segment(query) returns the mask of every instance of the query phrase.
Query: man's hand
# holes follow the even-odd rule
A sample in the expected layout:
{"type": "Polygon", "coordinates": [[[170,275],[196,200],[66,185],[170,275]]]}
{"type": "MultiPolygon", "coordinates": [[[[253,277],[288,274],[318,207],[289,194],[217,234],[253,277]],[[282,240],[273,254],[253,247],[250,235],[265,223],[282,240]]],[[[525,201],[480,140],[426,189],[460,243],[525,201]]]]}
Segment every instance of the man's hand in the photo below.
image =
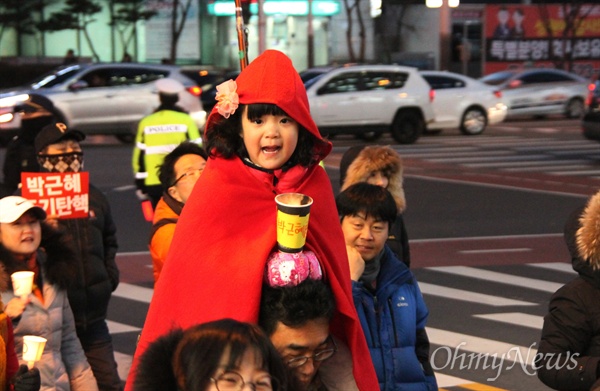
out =
{"type": "Polygon", "coordinates": [[[18,297],[15,297],[9,301],[6,305],[4,311],[9,318],[15,319],[21,316],[24,311],[27,304],[28,304],[29,300],[24,300],[18,297]]]}
{"type": "Polygon", "coordinates": [[[39,369],[35,368],[35,367],[29,370],[26,364],[21,364],[17,372],[11,381],[14,391],[40,391],[41,381],[39,369]]]}
{"type": "Polygon", "coordinates": [[[358,281],[362,275],[364,271],[365,267],[365,262],[362,257],[358,250],[354,247],[346,244],[346,247],[349,264],[351,279],[354,281],[358,281]]]}

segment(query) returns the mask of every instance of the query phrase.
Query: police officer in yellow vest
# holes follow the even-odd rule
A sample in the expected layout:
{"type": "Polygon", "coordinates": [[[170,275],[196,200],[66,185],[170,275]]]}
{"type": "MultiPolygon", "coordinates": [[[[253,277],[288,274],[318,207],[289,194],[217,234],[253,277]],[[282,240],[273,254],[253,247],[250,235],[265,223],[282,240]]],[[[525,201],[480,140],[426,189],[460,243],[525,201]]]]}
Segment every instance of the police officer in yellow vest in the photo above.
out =
{"type": "Polygon", "coordinates": [[[132,162],[136,186],[138,190],[138,196],[149,196],[154,209],[162,194],[162,187],[158,175],[158,167],[162,164],[164,157],[182,142],[187,140],[201,144],[200,133],[194,121],[177,103],[179,98],[178,94],[184,90],[184,86],[177,80],[165,78],[157,80],[156,85],[159,92],[160,106],[150,115],[142,119],[139,124],[133,153],[132,162]]]}

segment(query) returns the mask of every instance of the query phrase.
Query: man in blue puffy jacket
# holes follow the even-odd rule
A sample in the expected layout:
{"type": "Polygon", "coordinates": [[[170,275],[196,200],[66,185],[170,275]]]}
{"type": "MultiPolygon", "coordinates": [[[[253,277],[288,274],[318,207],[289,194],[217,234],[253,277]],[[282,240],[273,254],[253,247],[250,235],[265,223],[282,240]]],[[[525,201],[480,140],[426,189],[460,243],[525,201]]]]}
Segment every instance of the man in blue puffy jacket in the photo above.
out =
{"type": "Polygon", "coordinates": [[[347,247],[354,301],[368,345],[382,391],[411,390],[438,390],[432,367],[429,362],[429,342],[425,329],[428,316],[428,311],[417,283],[412,273],[402,261],[398,259],[386,244],[389,230],[397,215],[397,209],[393,196],[383,187],[362,182],[351,186],[338,195],[336,202],[347,247]]]}

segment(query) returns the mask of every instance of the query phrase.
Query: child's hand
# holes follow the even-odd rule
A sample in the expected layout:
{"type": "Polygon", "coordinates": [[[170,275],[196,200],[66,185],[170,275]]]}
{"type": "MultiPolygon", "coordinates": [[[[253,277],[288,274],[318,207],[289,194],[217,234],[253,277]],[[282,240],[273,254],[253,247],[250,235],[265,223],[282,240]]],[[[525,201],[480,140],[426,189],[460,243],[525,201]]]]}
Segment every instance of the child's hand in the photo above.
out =
{"type": "Polygon", "coordinates": [[[348,258],[349,265],[351,278],[354,281],[358,281],[362,275],[364,271],[365,266],[365,262],[362,257],[358,250],[354,247],[349,245],[346,245],[347,254],[348,258]]]}
{"type": "Polygon", "coordinates": [[[4,311],[9,318],[15,319],[21,316],[25,309],[27,304],[29,303],[29,300],[23,300],[19,297],[15,297],[9,301],[6,305],[4,311]]]}

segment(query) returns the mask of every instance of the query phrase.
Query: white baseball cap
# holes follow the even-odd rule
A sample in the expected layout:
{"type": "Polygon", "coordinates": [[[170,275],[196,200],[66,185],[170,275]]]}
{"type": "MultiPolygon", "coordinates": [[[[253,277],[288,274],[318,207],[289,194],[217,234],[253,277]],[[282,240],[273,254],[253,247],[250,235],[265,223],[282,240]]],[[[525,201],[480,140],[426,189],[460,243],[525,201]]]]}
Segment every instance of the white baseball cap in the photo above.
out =
{"type": "Polygon", "coordinates": [[[168,78],[163,78],[156,81],[156,86],[159,92],[166,94],[177,94],[185,89],[184,85],[180,82],[174,79],[168,78]]]}
{"type": "Polygon", "coordinates": [[[19,196],[8,196],[0,199],[0,223],[12,223],[19,219],[23,214],[30,210],[31,210],[39,220],[44,220],[46,217],[46,212],[41,208],[35,205],[33,201],[27,199],[19,196]]]}

